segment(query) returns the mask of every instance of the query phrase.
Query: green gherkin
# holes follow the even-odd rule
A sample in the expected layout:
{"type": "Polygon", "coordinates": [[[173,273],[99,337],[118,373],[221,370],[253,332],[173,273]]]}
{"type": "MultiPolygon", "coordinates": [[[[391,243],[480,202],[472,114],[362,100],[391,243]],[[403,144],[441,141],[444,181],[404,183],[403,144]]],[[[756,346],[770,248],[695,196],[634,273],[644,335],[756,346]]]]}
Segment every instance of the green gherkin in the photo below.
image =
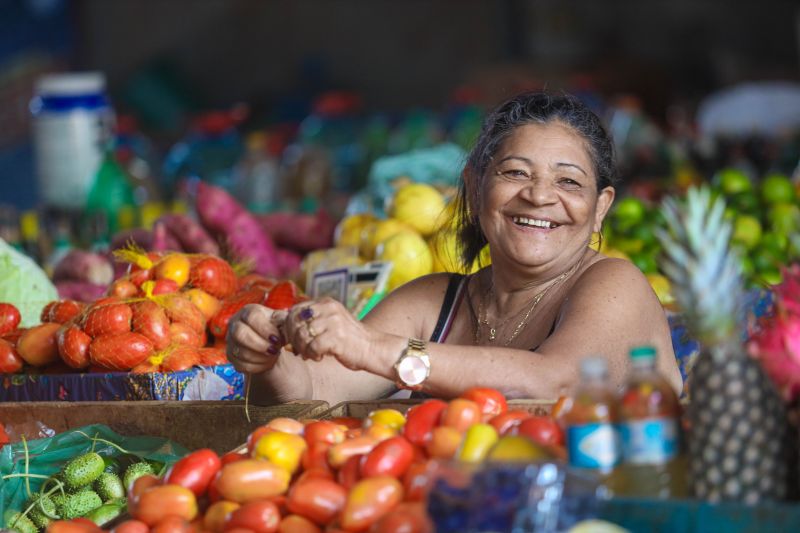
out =
{"type": "Polygon", "coordinates": [[[739,335],[744,298],[739,259],[729,246],[732,229],[729,221],[724,218],[724,200],[712,197],[708,188],[689,189],[685,205],[671,198],[665,199],[662,210],[669,231],[658,231],[665,256],[660,266],[671,282],[674,296],[685,319],[688,330],[701,344],[701,349],[690,368],[688,383],[689,401],[686,413],[689,424],[688,438],[690,471],[694,496],[711,501],[742,501],[748,503],[785,498],[786,490],[786,468],[783,449],[787,424],[783,403],[773,385],[757,362],[748,356],[739,335]]]}

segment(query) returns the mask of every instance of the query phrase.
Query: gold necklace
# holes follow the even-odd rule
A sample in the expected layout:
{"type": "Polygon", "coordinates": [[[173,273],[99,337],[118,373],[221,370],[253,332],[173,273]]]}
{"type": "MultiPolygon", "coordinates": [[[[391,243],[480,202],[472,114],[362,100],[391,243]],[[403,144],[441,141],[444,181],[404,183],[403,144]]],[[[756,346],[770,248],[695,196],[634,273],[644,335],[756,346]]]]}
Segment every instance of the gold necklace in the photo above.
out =
{"type": "MultiPolygon", "coordinates": [[[[550,285],[535,295],[531,300],[531,305],[512,333],[503,344],[504,347],[509,345],[519,334],[526,326],[529,319],[532,313],[542,299],[550,289],[563,281],[575,271],[580,263],[580,262],[574,267],[558,276],[550,285]]],[[[499,329],[520,313],[515,313],[498,324],[492,327],[488,320],[488,309],[484,310],[484,303],[482,298],[479,303],[476,331],[475,332],[475,345],[480,344],[481,336],[480,332],[484,324],[488,329],[488,334],[487,339],[491,342],[496,340],[499,329]]],[[[486,300],[493,292],[493,286],[492,284],[487,292],[486,300]]]]}

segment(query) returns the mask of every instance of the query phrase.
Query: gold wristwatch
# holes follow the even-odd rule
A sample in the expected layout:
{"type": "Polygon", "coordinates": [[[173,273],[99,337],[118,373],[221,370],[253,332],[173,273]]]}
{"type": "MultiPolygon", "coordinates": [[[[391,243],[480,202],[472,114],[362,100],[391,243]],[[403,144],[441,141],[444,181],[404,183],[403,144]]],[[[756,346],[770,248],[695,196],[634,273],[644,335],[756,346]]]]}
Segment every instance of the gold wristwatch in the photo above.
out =
{"type": "Polygon", "coordinates": [[[399,388],[414,390],[420,390],[423,384],[430,374],[430,357],[427,351],[427,343],[423,340],[410,338],[407,346],[394,366],[396,373],[396,383],[399,388]]]}

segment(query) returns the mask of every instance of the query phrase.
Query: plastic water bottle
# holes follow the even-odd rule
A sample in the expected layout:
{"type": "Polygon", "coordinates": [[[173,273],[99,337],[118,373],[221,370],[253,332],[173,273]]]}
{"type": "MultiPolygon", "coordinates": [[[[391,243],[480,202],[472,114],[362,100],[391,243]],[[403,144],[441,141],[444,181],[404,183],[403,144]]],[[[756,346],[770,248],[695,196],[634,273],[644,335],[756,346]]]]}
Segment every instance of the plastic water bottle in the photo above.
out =
{"type": "Polygon", "coordinates": [[[613,489],[616,494],[640,497],[662,498],[686,496],[685,479],[686,464],[681,464],[679,442],[679,428],[680,406],[678,398],[671,386],[656,370],[656,350],[650,346],[634,347],[630,352],[632,369],[620,399],[620,430],[622,439],[623,463],[614,474],[613,489]]]}
{"type": "Polygon", "coordinates": [[[39,79],[36,85],[36,94],[29,107],[33,115],[33,127],[35,158],[40,199],[46,206],[72,210],[84,208],[113,125],[114,115],[105,93],[105,76],[101,73],[93,72],[46,75],[39,79]]]}
{"type": "Polygon", "coordinates": [[[616,426],[619,420],[618,404],[615,390],[609,380],[607,363],[604,358],[597,356],[583,359],[580,365],[580,381],[573,395],[572,407],[565,416],[567,446],[570,466],[583,469],[592,469],[602,476],[608,475],[619,462],[621,454],[619,434],[616,426]]]}

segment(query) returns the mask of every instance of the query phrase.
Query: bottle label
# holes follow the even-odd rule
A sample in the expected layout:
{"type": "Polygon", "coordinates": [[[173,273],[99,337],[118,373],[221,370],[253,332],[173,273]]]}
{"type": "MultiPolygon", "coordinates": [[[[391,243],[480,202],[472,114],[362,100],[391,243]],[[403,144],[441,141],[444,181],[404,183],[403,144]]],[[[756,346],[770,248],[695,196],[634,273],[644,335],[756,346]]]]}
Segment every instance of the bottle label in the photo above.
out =
{"type": "Polygon", "coordinates": [[[614,467],[620,461],[620,442],[618,430],[614,425],[606,423],[594,423],[567,427],[567,434],[569,461],[571,466],[582,468],[602,469],[614,467]]]}
{"type": "Polygon", "coordinates": [[[678,450],[678,434],[676,420],[669,418],[648,418],[650,419],[632,420],[628,421],[621,425],[621,430],[624,458],[626,462],[633,464],[662,464],[674,458],[678,450]]]}

